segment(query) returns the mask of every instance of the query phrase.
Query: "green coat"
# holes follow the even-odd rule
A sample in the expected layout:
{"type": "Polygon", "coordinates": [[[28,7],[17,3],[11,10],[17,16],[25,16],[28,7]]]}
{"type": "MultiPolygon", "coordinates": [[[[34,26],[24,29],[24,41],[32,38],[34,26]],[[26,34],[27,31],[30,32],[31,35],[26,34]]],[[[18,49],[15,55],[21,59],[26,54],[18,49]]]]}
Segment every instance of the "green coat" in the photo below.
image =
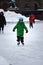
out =
{"type": "Polygon", "coordinates": [[[24,29],[27,30],[27,28],[24,23],[25,22],[18,22],[14,28],[13,29],[13,30],[17,29],[17,36],[19,36],[23,37],[24,33],[24,29]]]}

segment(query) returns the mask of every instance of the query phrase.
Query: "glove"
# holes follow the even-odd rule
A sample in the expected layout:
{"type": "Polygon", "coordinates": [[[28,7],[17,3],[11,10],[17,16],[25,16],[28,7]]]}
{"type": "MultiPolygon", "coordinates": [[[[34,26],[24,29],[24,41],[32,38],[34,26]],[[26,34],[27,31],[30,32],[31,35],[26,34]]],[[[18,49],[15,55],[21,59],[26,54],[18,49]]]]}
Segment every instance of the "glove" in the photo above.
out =
{"type": "Polygon", "coordinates": [[[28,30],[26,30],[26,33],[28,33],[28,30]]]}
{"type": "Polygon", "coordinates": [[[12,31],[15,32],[15,30],[12,31]]]}
{"type": "Polygon", "coordinates": [[[4,25],[6,25],[6,22],[4,22],[4,25]]]}
{"type": "Polygon", "coordinates": [[[6,23],[5,24],[6,26],[6,23]]]}

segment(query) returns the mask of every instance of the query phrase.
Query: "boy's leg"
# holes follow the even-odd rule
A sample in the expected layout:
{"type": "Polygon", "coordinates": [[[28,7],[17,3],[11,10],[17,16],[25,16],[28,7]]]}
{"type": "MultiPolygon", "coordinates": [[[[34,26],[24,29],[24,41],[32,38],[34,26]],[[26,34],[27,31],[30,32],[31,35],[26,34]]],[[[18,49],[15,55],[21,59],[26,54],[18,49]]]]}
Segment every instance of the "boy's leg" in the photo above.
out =
{"type": "Polygon", "coordinates": [[[20,43],[20,36],[17,36],[17,41],[18,41],[17,45],[21,44],[20,43]]]}
{"type": "Polygon", "coordinates": [[[33,20],[33,23],[35,23],[35,20],[33,20]]]}
{"type": "Polygon", "coordinates": [[[33,29],[33,23],[30,23],[30,29],[32,27],[33,29]]]}
{"type": "Polygon", "coordinates": [[[30,29],[31,27],[31,22],[30,24],[30,29]]]}
{"type": "Polygon", "coordinates": [[[0,28],[0,34],[1,32],[1,26],[0,28]]]}
{"type": "Polygon", "coordinates": [[[2,27],[2,32],[4,29],[4,24],[2,27]]]}
{"type": "Polygon", "coordinates": [[[1,32],[1,25],[0,27],[0,34],[1,32]]]}
{"type": "Polygon", "coordinates": [[[33,29],[33,22],[31,25],[33,29]]]}
{"type": "Polygon", "coordinates": [[[21,37],[21,42],[24,46],[24,39],[25,38],[21,37]]]}
{"type": "Polygon", "coordinates": [[[1,28],[0,26],[0,30],[1,32],[1,28]]]}

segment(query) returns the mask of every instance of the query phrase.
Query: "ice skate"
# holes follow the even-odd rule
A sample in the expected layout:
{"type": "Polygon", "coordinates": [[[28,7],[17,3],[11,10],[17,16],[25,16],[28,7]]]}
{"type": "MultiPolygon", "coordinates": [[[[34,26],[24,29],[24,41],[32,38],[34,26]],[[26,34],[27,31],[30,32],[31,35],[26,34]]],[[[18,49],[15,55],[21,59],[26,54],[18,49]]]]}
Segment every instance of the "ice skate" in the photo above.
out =
{"type": "Polygon", "coordinates": [[[24,43],[21,44],[24,45],[24,43]]]}
{"type": "Polygon", "coordinates": [[[18,41],[17,45],[21,44],[19,43],[18,41]]]}

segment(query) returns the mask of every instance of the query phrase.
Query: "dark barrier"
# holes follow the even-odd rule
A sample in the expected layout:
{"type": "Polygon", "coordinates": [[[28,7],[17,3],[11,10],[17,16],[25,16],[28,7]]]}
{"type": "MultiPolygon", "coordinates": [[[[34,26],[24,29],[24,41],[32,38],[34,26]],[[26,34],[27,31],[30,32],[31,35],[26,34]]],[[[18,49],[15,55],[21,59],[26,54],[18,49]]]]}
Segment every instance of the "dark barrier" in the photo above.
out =
{"type": "Polygon", "coordinates": [[[43,21],[43,10],[23,10],[20,12],[23,16],[24,14],[27,18],[28,17],[32,14],[35,14],[36,15],[36,19],[42,19],[43,21]]]}

